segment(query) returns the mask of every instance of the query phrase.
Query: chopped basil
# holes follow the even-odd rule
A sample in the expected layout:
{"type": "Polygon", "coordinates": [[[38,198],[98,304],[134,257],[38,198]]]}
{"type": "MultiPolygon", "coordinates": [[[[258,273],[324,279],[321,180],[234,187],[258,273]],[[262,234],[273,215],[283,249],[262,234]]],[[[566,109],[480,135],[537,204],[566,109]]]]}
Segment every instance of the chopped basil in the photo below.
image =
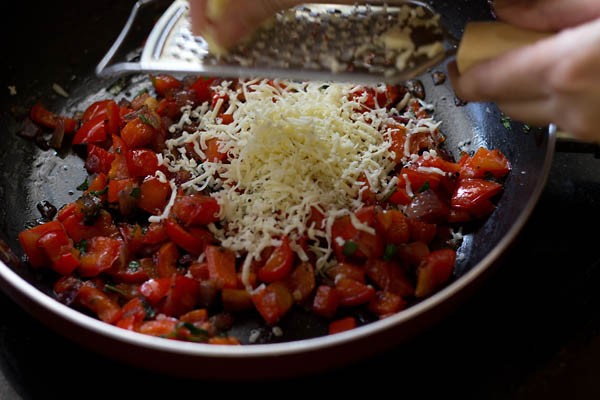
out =
{"type": "Polygon", "coordinates": [[[189,339],[193,341],[206,342],[209,337],[209,333],[205,330],[197,327],[191,323],[187,322],[181,322],[176,325],[176,336],[178,330],[182,328],[186,329],[190,332],[191,336],[189,339]]]}
{"type": "Polygon", "coordinates": [[[99,191],[93,191],[89,192],[90,194],[94,196],[99,197],[108,193],[108,187],[105,187],[103,190],[99,191]]]}
{"type": "Polygon", "coordinates": [[[346,241],[343,246],[343,255],[349,257],[355,254],[355,253],[358,249],[358,244],[352,241],[346,241]]]}
{"type": "Polygon", "coordinates": [[[130,196],[136,199],[139,199],[141,196],[141,190],[139,187],[135,187],[131,190],[130,195],[130,196]]]}
{"type": "Polygon", "coordinates": [[[425,181],[423,185],[419,188],[418,192],[421,193],[422,193],[430,189],[430,185],[429,181],[425,181]]]}
{"type": "Polygon", "coordinates": [[[152,126],[151,122],[150,121],[145,115],[141,114],[138,115],[139,118],[144,124],[152,126]]]}
{"type": "Polygon", "coordinates": [[[397,252],[397,248],[396,245],[392,244],[387,244],[385,248],[383,258],[385,261],[389,261],[393,259],[397,252]]]}
{"type": "Polygon", "coordinates": [[[153,308],[146,300],[142,298],[142,306],[144,307],[145,315],[146,313],[145,319],[151,319],[155,318],[156,314],[155,310],[153,308]]]}
{"type": "Polygon", "coordinates": [[[511,129],[511,121],[510,117],[504,115],[501,117],[501,121],[503,125],[506,129],[511,129]]]}
{"type": "Polygon", "coordinates": [[[128,266],[128,270],[133,272],[138,271],[141,267],[141,266],[140,262],[136,260],[133,260],[129,262],[128,266]]]}
{"type": "Polygon", "coordinates": [[[84,182],[77,187],[76,189],[80,191],[84,191],[88,189],[89,188],[89,184],[87,178],[86,178],[84,182]]]}
{"type": "Polygon", "coordinates": [[[83,253],[87,252],[88,242],[86,239],[82,240],[76,244],[75,243],[75,248],[81,252],[79,253],[83,253]]]}
{"type": "Polygon", "coordinates": [[[114,292],[123,296],[128,296],[128,293],[127,293],[121,289],[111,284],[105,284],[104,286],[105,290],[109,291],[114,292]]]}

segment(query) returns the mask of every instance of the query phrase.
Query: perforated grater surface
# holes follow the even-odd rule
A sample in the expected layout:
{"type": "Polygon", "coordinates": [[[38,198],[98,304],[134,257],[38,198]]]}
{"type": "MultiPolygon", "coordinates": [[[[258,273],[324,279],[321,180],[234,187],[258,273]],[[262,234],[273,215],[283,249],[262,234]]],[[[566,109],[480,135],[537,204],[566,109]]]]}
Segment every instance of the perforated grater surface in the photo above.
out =
{"type": "Polygon", "coordinates": [[[348,81],[372,84],[381,82],[398,83],[415,77],[443,61],[455,51],[456,41],[445,32],[438,16],[425,4],[412,1],[388,1],[373,5],[353,5],[309,4],[278,13],[270,23],[261,28],[248,40],[229,51],[226,55],[218,57],[209,52],[205,38],[191,34],[187,0],[175,0],[154,26],[136,62],[113,62],[117,54],[123,53],[122,46],[142,7],[153,0],[140,0],[134,9],[122,33],[97,68],[97,75],[105,77],[134,72],[200,74],[198,75],[250,78],[255,77],[332,81],[348,81]]]}

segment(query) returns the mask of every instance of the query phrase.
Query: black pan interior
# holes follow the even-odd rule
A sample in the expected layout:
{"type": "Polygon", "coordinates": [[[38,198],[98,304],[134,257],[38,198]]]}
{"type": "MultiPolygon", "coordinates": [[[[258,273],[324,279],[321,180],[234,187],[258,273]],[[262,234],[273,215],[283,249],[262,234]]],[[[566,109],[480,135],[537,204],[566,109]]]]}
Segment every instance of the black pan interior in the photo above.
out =
{"type": "MultiPolygon", "coordinates": [[[[80,109],[100,96],[106,96],[105,89],[119,83],[117,79],[100,80],[94,76],[94,68],[119,33],[135,1],[129,0],[106,0],[102,2],[83,2],[75,0],[64,0],[33,5],[23,2],[10,2],[6,7],[14,21],[24,22],[11,25],[6,57],[2,67],[0,94],[1,103],[0,112],[0,205],[0,237],[20,256],[17,233],[40,216],[35,204],[45,199],[57,206],[75,200],[79,194],[74,188],[86,178],[82,160],[75,153],[64,151],[42,150],[30,141],[18,136],[25,113],[35,101],[40,100],[51,109],[62,113],[80,109]],[[64,98],[51,88],[56,83],[69,92],[69,98],[64,98]],[[16,95],[11,94],[9,87],[16,89],[16,95]]],[[[547,157],[548,137],[543,130],[529,129],[517,123],[509,123],[492,104],[461,104],[455,97],[448,81],[443,85],[435,86],[429,72],[421,77],[427,93],[427,101],[436,105],[436,119],[443,121],[442,129],[448,134],[447,148],[457,155],[459,146],[468,140],[474,150],[478,145],[501,149],[511,161],[513,169],[505,184],[505,190],[492,217],[466,238],[460,250],[456,273],[459,278],[475,266],[504,238],[523,210],[532,200],[532,191],[544,177],[542,169],[547,157]]],[[[442,14],[445,26],[455,35],[459,36],[466,20],[491,19],[487,0],[431,1],[432,6],[442,14]]],[[[282,326],[285,336],[276,340],[293,340],[324,334],[325,324],[299,312],[283,320],[282,326]]],[[[42,275],[21,267],[14,268],[22,277],[48,294],[50,287],[42,275]]],[[[262,327],[253,316],[234,328],[240,333],[262,327]]],[[[129,93],[134,95],[142,84],[134,75],[126,78],[130,86],[129,93]]],[[[159,10],[170,2],[157,1],[155,7],[159,10]]],[[[145,32],[135,27],[140,37],[145,32]]],[[[445,71],[443,64],[435,70],[445,71]]]]}

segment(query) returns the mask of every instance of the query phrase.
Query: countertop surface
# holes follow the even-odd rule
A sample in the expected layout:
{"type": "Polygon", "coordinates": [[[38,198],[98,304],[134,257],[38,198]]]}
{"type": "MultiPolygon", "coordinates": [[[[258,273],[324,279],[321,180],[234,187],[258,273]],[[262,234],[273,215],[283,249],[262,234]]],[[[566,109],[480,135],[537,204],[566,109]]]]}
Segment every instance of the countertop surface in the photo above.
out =
{"type": "Polygon", "coordinates": [[[392,392],[403,398],[426,398],[430,397],[488,399],[600,399],[600,278],[600,254],[596,229],[600,224],[600,160],[589,154],[557,152],[546,188],[531,218],[503,261],[460,308],[413,339],[389,351],[341,368],[318,374],[277,381],[252,383],[196,381],[161,375],[119,363],[74,344],[40,324],[4,295],[0,295],[0,399],[66,398],[83,396],[117,398],[133,395],[149,398],[180,393],[202,393],[210,386],[231,394],[261,393],[283,395],[292,388],[295,393],[308,394],[317,393],[325,387],[333,387],[339,395],[362,389],[382,393],[392,392]]]}

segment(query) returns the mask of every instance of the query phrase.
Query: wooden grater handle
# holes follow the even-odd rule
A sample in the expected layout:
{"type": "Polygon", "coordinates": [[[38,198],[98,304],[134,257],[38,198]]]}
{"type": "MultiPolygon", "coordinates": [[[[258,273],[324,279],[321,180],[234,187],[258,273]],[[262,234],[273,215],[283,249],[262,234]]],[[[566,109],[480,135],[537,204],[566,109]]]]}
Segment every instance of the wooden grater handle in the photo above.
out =
{"type": "Polygon", "coordinates": [[[532,44],[538,41],[551,36],[551,34],[528,30],[515,27],[502,22],[492,21],[484,21],[480,22],[472,22],[467,24],[459,46],[456,58],[458,70],[461,74],[475,64],[482,62],[500,55],[511,50],[527,45],[532,44]]]}

